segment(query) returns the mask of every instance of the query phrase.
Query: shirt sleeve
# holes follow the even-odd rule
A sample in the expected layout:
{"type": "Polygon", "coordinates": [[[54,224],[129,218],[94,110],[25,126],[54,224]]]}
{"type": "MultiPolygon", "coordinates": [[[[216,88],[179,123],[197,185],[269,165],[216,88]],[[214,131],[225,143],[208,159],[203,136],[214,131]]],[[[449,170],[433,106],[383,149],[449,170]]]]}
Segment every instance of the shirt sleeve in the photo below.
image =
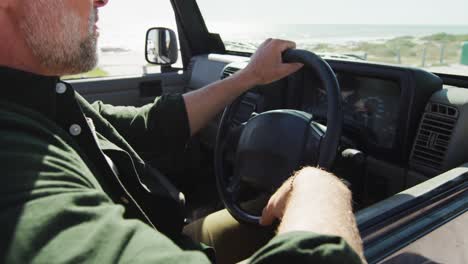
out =
{"type": "Polygon", "coordinates": [[[362,263],[358,255],[342,238],[334,236],[329,236],[321,235],[309,232],[289,232],[291,233],[282,234],[275,237],[265,246],[258,251],[251,259],[249,263],[253,264],[280,263],[306,263],[323,264],[362,263]]]}
{"type": "Polygon", "coordinates": [[[153,103],[141,107],[123,106],[115,106],[103,103],[99,101],[92,104],[93,108],[97,111],[114,126],[125,139],[139,152],[152,152],[157,151],[158,153],[167,154],[183,151],[190,137],[190,127],[184,100],[182,94],[168,94],[156,98],[153,103]]]}
{"type": "Polygon", "coordinates": [[[37,121],[18,122],[18,117],[11,118],[2,114],[0,120],[0,162],[2,182],[0,186],[0,250],[0,263],[210,263],[204,254],[194,251],[183,251],[168,238],[140,221],[123,218],[124,207],[113,203],[100,187],[95,177],[75,150],[56,134],[37,121]]]}

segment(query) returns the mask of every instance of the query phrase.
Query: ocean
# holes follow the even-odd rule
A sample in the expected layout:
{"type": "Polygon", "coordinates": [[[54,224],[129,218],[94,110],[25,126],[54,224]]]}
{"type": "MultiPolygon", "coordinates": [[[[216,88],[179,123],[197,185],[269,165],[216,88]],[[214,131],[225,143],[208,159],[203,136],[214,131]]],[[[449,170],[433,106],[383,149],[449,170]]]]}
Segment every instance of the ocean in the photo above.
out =
{"type": "Polygon", "coordinates": [[[405,36],[421,37],[438,33],[457,34],[468,34],[468,25],[370,25],[348,24],[301,24],[279,25],[240,25],[226,24],[213,27],[214,31],[221,34],[221,37],[234,41],[260,41],[270,37],[294,40],[299,43],[302,42],[308,42],[334,44],[341,44],[352,41],[368,41],[405,36]]]}
{"type": "MultiPolygon", "coordinates": [[[[459,34],[468,34],[468,25],[362,25],[340,24],[335,25],[331,24],[315,24],[265,25],[228,24],[207,25],[211,32],[220,34],[223,39],[231,41],[241,41],[258,42],[271,37],[276,38],[289,39],[297,42],[335,43],[345,43],[351,41],[368,41],[405,36],[421,37],[438,33],[459,34]]],[[[110,25],[102,29],[100,41],[103,47],[112,47],[128,49],[134,51],[139,51],[143,49],[146,30],[150,25],[143,25],[139,26],[134,24],[130,27],[123,27],[119,25],[110,25]]],[[[175,25],[171,28],[175,29],[175,25]]]]}

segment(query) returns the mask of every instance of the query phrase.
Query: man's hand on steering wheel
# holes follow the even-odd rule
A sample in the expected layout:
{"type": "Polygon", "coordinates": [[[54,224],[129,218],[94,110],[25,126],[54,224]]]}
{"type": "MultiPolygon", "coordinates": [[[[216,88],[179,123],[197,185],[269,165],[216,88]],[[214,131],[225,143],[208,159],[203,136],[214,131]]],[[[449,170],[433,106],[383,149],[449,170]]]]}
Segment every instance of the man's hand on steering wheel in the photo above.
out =
{"type": "Polygon", "coordinates": [[[241,74],[245,74],[254,80],[255,85],[261,85],[268,84],[283,78],[295,72],[301,68],[304,65],[300,63],[283,63],[282,57],[282,53],[288,49],[293,49],[297,46],[294,42],[276,39],[268,39],[261,44],[251,58],[249,64],[246,68],[239,72],[241,74]]]}

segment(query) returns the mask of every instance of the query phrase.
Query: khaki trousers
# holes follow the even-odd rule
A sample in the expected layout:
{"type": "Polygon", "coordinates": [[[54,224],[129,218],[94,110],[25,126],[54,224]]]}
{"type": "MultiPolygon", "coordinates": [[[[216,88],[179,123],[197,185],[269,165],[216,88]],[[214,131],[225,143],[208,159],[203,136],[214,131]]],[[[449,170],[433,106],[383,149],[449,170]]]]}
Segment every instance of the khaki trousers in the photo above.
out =
{"type": "Polygon", "coordinates": [[[196,241],[201,242],[214,248],[216,252],[217,264],[233,264],[247,259],[263,246],[274,236],[274,232],[272,228],[268,228],[251,225],[241,224],[231,216],[227,210],[222,210],[211,214],[188,225],[184,228],[183,233],[196,241]]]}

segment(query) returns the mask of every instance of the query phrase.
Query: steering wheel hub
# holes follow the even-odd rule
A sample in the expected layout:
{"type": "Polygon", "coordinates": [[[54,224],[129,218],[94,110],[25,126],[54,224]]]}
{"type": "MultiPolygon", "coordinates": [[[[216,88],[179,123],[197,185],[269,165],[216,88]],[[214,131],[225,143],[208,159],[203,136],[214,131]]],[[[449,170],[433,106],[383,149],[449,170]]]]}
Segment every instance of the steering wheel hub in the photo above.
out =
{"type": "Polygon", "coordinates": [[[320,147],[320,141],[324,134],[323,128],[314,122],[311,115],[304,112],[293,110],[274,110],[257,115],[249,120],[245,126],[241,135],[237,148],[234,170],[234,177],[236,181],[240,180],[253,186],[260,191],[272,192],[278,188],[291,174],[295,170],[299,167],[308,164],[316,164],[318,160],[318,151],[320,147]]]}

